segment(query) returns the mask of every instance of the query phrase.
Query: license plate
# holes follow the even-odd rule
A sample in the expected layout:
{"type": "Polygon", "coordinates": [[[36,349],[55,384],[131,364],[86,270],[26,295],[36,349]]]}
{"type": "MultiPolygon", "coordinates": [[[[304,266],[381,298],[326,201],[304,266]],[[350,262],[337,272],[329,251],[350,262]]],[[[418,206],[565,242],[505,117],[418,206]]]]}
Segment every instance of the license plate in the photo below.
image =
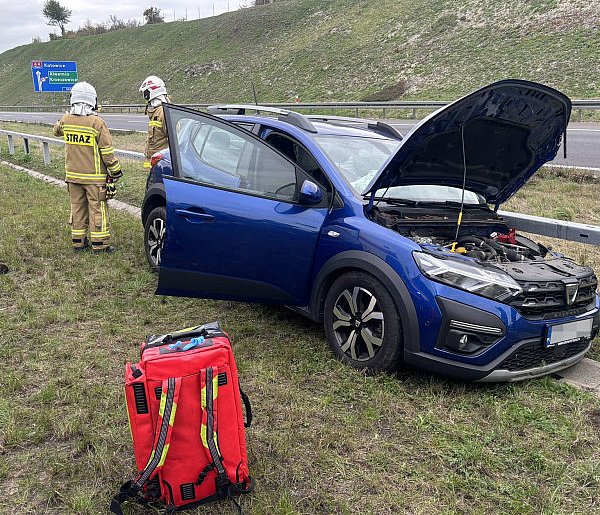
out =
{"type": "Polygon", "coordinates": [[[590,339],[592,330],[593,318],[587,318],[589,319],[580,320],[563,324],[548,326],[546,340],[546,347],[553,347],[561,345],[564,345],[584,339],[590,339]]]}

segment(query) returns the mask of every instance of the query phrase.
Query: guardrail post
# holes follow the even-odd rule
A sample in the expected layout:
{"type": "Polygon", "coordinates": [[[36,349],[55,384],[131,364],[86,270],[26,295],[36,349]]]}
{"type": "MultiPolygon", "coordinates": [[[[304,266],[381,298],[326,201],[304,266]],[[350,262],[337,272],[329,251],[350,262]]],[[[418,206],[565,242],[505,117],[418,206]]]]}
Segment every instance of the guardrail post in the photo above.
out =
{"type": "Polygon", "coordinates": [[[13,136],[11,135],[7,135],[8,141],[8,146],[10,156],[15,154],[15,150],[13,136]]]}
{"type": "Polygon", "coordinates": [[[578,121],[581,122],[582,120],[582,109],[578,109],[578,121]]]}
{"type": "Polygon", "coordinates": [[[383,119],[386,119],[386,109],[384,106],[383,111],[383,119]]]}
{"type": "Polygon", "coordinates": [[[45,166],[49,166],[51,162],[50,154],[49,150],[49,146],[48,142],[43,141],[43,156],[44,164],[45,166]]]}
{"type": "Polygon", "coordinates": [[[416,108],[413,108],[412,110],[412,114],[411,118],[414,119],[416,119],[416,108]]]}
{"type": "Polygon", "coordinates": [[[28,138],[23,138],[24,150],[26,154],[28,154],[30,153],[29,140],[28,138]]]}

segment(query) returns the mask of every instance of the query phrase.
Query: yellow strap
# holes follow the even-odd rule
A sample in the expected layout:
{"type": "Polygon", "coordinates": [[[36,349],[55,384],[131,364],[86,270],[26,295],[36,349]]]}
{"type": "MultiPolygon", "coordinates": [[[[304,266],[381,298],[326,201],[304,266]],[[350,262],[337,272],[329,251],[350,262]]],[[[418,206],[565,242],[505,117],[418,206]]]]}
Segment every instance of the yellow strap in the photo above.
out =
{"type": "Polygon", "coordinates": [[[155,127],[162,128],[162,122],[152,120],[154,121],[150,121],[149,124],[150,127],[155,127]]]}
{"type": "Polygon", "coordinates": [[[102,155],[105,155],[114,153],[114,148],[112,147],[107,147],[103,148],[100,148],[99,150],[102,155]]]}
{"type": "Polygon", "coordinates": [[[145,160],[143,166],[145,168],[151,168],[151,162],[149,160],[145,160]]]}

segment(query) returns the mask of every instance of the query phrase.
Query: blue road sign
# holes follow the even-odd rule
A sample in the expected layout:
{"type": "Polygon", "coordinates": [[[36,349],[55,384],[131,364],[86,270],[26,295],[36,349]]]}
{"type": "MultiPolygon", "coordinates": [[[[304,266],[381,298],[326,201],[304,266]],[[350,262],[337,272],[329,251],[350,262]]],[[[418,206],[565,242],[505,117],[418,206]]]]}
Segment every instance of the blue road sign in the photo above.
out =
{"type": "Polygon", "coordinates": [[[77,63],[72,61],[32,61],[32,77],[35,92],[68,92],[78,80],[77,63]]]}

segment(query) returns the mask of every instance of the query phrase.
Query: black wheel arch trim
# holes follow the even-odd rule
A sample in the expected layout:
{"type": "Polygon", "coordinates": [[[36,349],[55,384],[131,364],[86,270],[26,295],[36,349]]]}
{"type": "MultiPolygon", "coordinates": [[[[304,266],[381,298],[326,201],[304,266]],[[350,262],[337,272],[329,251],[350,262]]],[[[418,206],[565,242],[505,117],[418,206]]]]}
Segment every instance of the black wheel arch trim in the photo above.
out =
{"type": "Polygon", "coordinates": [[[372,275],[383,284],[392,296],[398,310],[402,324],[405,352],[420,352],[419,329],[415,306],[408,290],[402,279],[392,267],[380,258],[365,251],[352,250],[339,253],[328,260],[319,271],[313,287],[309,304],[310,317],[316,321],[321,321],[321,306],[327,293],[322,289],[329,278],[338,271],[345,269],[351,269],[363,271],[372,275]]]}
{"type": "Polygon", "coordinates": [[[154,207],[151,207],[152,203],[149,201],[154,197],[159,197],[163,199],[166,206],[166,195],[165,188],[163,183],[155,183],[146,191],[143,202],[141,214],[142,224],[144,224],[148,216],[154,207]]]}

